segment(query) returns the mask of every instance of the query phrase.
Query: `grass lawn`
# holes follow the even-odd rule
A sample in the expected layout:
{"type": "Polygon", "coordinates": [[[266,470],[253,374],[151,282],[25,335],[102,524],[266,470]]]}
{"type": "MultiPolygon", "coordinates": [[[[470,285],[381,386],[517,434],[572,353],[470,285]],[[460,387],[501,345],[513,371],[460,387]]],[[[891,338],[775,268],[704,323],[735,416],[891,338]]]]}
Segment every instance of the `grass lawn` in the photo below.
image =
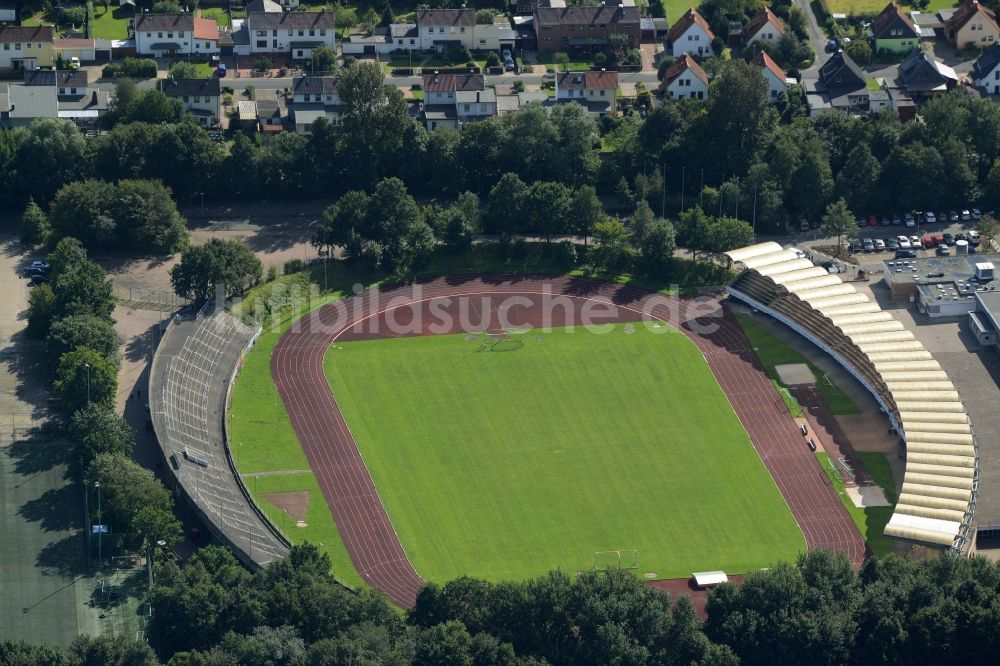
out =
{"type": "Polygon", "coordinates": [[[740,324],[770,378],[778,385],[779,379],[775,369],[776,365],[804,363],[808,365],[817,379],[816,386],[834,415],[846,415],[859,413],[858,409],[847,395],[838,389],[821,370],[806,360],[802,355],[773,336],[747,316],[737,316],[740,324]]]}
{"type": "MultiPolygon", "coordinates": [[[[251,290],[243,300],[242,309],[249,315],[266,302],[268,312],[265,331],[244,361],[232,389],[229,432],[237,465],[260,506],[273,517],[280,528],[283,517],[278,509],[259,497],[259,493],[315,489],[315,479],[311,472],[283,476],[251,478],[255,472],[308,470],[309,466],[270,375],[269,364],[272,352],[280,337],[294,320],[310,309],[338,298],[355,283],[370,284],[386,279],[384,274],[363,272],[358,267],[339,261],[329,261],[325,267],[322,262],[310,265],[311,271],[281,277],[251,290]],[[282,289],[296,284],[303,295],[295,298],[282,289]],[[305,296],[310,285],[322,290],[324,295],[305,296]]],[[[537,244],[528,246],[523,254],[504,256],[490,246],[480,245],[461,255],[442,253],[435,257],[426,271],[433,274],[471,274],[497,272],[564,274],[571,271],[555,254],[537,244]]],[[[364,584],[354,570],[325,502],[318,510],[313,503],[318,495],[315,491],[309,506],[308,528],[291,529],[286,532],[293,542],[323,543],[322,550],[329,554],[336,574],[359,587],[364,584]]],[[[668,271],[658,280],[625,276],[606,276],[610,279],[668,293],[678,284],[681,288],[726,283],[732,276],[716,265],[679,261],[675,270],[668,271]]]]}
{"type": "Polygon", "coordinates": [[[688,9],[692,7],[692,2],[689,0],[660,0],[666,11],[666,17],[669,25],[672,26],[688,9]]]}
{"type": "Polygon", "coordinates": [[[177,62],[189,63],[195,67],[194,76],[196,78],[212,78],[214,74],[214,69],[211,63],[206,60],[177,60],[177,62]]]}
{"type": "Polygon", "coordinates": [[[118,8],[113,8],[95,5],[94,10],[94,23],[91,27],[91,33],[94,39],[126,39],[128,36],[127,19],[125,13],[118,8]]]}
{"type": "Polygon", "coordinates": [[[894,481],[887,461],[884,454],[876,453],[859,453],[862,463],[879,486],[883,488],[887,499],[894,506],[860,508],[855,506],[852,500],[847,496],[843,480],[838,472],[831,467],[830,459],[828,453],[819,452],[815,454],[841,500],[868,545],[875,555],[881,556],[890,553],[893,541],[884,535],[884,528],[892,515],[896,498],[894,481]]]}
{"type": "Polygon", "coordinates": [[[416,570],[428,580],[443,582],[464,574],[494,580],[527,578],[555,568],[570,572],[593,568],[596,551],[638,549],[641,575],[651,571],[659,578],[685,577],[693,571],[719,569],[741,573],[793,559],[804,547],[804,540],[788,508],[695,345],[675,330],[659,334],[640,325],[631,335],[620,325],[602,336],[579,329],[532,333],[516,352],[478,353],[479,341],[455,335],[340,343],[326,355],[325,370],[399,537],[416,570]]]}
{"type": "MultiPolygon", "coordinates": [[[[886,3],[879,0],[827,0],[831,12],[850,14],[869,14],[878,15],[884,8],[886,3]]],[[[959,3],[954,0],[930,0],[928,7],[919,11],[926,13],[933,13],[940,9],[955,7],[959,3]]],[[[908,15],[915,9],[911,6],[903,3],[902,8],[908,15]]],[[[676,0],[665,0],[669,3],[676,0]]]]}
{"type": "Polygon", "coordinates": [[[218,7],[201,8],[202,17],[215,19],[220,27],[229,27],[231,23],[229,14],[224,7],[218,7]]]}

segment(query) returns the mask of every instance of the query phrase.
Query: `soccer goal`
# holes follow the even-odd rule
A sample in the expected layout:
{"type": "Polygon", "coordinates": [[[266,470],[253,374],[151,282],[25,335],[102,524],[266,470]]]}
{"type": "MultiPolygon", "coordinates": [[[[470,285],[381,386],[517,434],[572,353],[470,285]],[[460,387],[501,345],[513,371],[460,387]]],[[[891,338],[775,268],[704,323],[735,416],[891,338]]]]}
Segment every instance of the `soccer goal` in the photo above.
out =
{"type": "Polygon", "coordinates": [[[639,569],[639,552],[636,548],[631,550],[621,550],[595,551],[595,560],[593,569],[596,571],[606,571],[609,569],[639,569]]]}
{"type": "Polygon", "coordinates": [[[527,329],[520,329],[500,328],[498,329],[489,329],[482,332],[481,337],[479,351],[514,351],[521,348],[524,344],[524,335],[527,329]]]}

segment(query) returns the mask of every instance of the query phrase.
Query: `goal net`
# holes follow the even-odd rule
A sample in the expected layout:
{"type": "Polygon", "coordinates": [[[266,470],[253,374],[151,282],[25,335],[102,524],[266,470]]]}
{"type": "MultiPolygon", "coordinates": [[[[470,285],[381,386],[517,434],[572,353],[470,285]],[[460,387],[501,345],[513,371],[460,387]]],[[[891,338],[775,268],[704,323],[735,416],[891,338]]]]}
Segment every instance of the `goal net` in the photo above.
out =
{"type": "Polygon", "coordinates": [[[595,560],[593,569],[597,571],[606,571],[609,569],[637,569],[639,566],[639,551],[635,549],[630,550],[619,550],[599,551],[595,552],[595,560]]]}
{"type": "Polygon", "coordinates": [[[489,329],[482,332],[481,337],[479,351],[513,351],[521,348],[524,344],[524,336],[525,330],[502,328],[497,329],[489,329]]]}

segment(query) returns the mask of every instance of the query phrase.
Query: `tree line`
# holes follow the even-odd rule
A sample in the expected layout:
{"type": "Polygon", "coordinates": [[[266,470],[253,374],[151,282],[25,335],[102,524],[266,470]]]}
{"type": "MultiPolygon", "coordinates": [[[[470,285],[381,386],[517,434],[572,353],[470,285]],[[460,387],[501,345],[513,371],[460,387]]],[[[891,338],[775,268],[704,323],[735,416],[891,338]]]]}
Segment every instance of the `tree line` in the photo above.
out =
{"type": "Polygon", "coordinates": [[[490,582],[468,578],[425,586],[412,610],[402,615],[375,591],[348,592],[333,580],[328,557],[306,544],[258,573],[249,573],[226,548],[212,546],[199,551],[183,566],[171,560],[157,562],[148,636],[162,663],[145,644],[81,639],[68,651],[9,642],[0,643],[0,664],[82,664],[203,666],[239,663],[244,666],[326,666],[356,664],[506,666],[621,664],[627,665],[728,666],[820,665],[993,664],[1000,639],[996,627],[1000,617],[1000,565],[984,559],[939,558],[919,563],[892,555],[870,561],[857,573],[844,555],[815,550],[790,562],[747,574],[742,584],[724,583],[709,593],[705,621],[700,621],[687,595],[672,598],[624,571],[584,572],[572,576],[556,571],[525,581],[490,582]],[[84,661],[79,653],[88,651],[104,661],[84,661]]]}
{"type": "Polygon", "coordinates": [[[89,258],[79,241],[67,236],[59,241],[47,258],[51,266],[49,283],[34,286],[29,295],[26,330],[29,336],[44,341],[54,378],[53,387],[58,397],[66,436],[73,445],[72,467],[74,475],[90,486],[101,484],[104,502],[102,515],[91,515],[92,522],[99,520],[111,525],[113,534],[132,535],[132,546],[142,550],[159,540],[176,541],[181,535],[181,527],[174,515],[173,497],[152,473],[131,460],[136,435],[123,418],[115,413],[120,361],[120,345],[112,317],[116,302],[111,283],[102,268],[89,258]]]}
{"type": "MultiPolygon", "coordinates": [[[[39,120],[33,126],[0,132],[0,199],[19,210],[30,200],[50,203],[63,185],[88,178],[109,182],[140,179],[161,181],[179,201],[247,199],[292,200],[302,197],[338,197],[350,192],[372,192],[379,181],[397,177],[416,197],[454,197],[467,191],[485,198],[507,173],[515,173],[524,183],[555,182],[574,190],[590,185],[609,205],[616,196],[625,208],[642,198],[660,217],[674,219],[697,202],[707,214],[753,222],[759,232],[781,233],[801,218],[817,219],[829,203],[842,197],[855,215],[978,204],[985,209],[1000,206],[1000,109],[988,100],[977,100],[959,91],[931,99],[922,110],[922,122],[903,124],[891,110],[858,119],[832,110],[810,118],[801,100],[788,99],[779,109],[770,103],[764,78],[753,64],[730,60],[718,67],[708,101],[670,100],[647,114],[592,120],[579,105],[561,105],[549,111],[536,106],[454,130],[445,127],[429,133],[411,117],[401,91],[383,83],[381,72],[371,63],[358,62],[344,69],[339,91],[344,104],[342,127],[317,122],[310,137],[287,132],[263,143],[239,133],[229,147],[211,141],[190,117],[176,121],[173,107],[155,90],[125,93],[110,131],[89,141],[62,120],[39,120]]],[[[530,233],[549,233],[540,226],[530,233]]]]}

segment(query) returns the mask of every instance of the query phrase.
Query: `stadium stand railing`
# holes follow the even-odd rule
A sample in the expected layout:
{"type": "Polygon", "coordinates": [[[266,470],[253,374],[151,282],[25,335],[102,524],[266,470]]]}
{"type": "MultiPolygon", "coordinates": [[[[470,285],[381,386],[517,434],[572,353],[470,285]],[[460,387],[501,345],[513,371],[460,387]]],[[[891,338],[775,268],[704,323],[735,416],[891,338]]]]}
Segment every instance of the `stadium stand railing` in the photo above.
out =
{"type": "Polygon", "coordinates": [[[972,426],[956,389],[940,365],[905,326],[866,295],[791,250],[769,241],[725,253],[744,268],[726,289],[731,296],[777,319],[829,354],[872,394],[907,447],[904,485],[884,534],[924,546],[943,547],[959,553],[968,551],[978,492],[979,452],[972,426]]]}
{"type": "Polygon", "coordinates": [[[165,345],[161,342],[151,370],[150,411],[161,448],[180,487],[216,537],[227,544],[249,567],[258,568],[287,554],[290,545],[259,509],[247,490],[234,464],[226,442],[224,420],[229,388],[240,359],[252,346],[260,332],[259,326],[249,326],[210,302],[199,311],[185,336],[172,322],[163,340],[183,335],[183,342],[174,354],[160,354],[165,345]]]}

